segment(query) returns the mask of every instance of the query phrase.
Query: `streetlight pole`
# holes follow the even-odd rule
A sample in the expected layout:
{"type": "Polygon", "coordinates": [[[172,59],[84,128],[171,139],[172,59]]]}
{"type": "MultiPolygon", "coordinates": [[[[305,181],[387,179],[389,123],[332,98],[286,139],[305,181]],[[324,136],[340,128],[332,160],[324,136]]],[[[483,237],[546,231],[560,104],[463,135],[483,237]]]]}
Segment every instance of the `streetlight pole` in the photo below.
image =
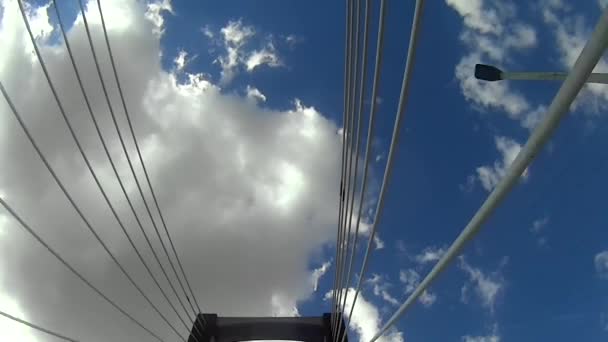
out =
{"type": "MultiPolygon", "coordinates": [[[[548,80],[552,81],[561,80],[565,80],[568,74],[565,72],[505,72],[491,65],[479,64],[475,64],[475,77],[478,79],[488,81],[511,80],[548,80]]],[[[608,84],[608,73],[591,73],[585,83],[595,83],[608,84]]]]}

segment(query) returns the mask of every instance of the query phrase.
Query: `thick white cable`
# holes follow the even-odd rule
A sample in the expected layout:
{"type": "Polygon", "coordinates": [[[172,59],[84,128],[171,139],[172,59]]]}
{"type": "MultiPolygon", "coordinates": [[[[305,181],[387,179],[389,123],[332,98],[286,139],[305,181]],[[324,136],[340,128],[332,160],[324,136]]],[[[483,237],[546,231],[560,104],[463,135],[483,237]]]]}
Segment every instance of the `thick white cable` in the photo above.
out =
{"type": "Polygon", "coordinates": [[[580,91],[597,63],[608,46],[608,8],[603,13],[591,37],[583,49],[568,76],[557,93],[547,111],[545,118],[536,128],[507,171],[505,175],[443,256],[419,285],[403,304],[370,341],[374,342],[387,331],[460,252],[466,243],[482,228],[483,224],[517,183],[521,175],[534,159],[548,140],[580,91]]]}
{"type": "MultiPolygon", "coordinates": [[[[382,213],[385,195],[391,175],[395,152],[398,146],[398,141],[400,133],[400,128],[404,117],[404,113],[409,91],[409,85],[411,77],[415,55],[420,23],[422,15],[424,0],[417,0],[416,2],[407,56],[402,85],[391,142],[389,149],[385,171],[380,191],[375,215],[370,230],[370,234],[359,277],[354,299],[351,308],[351,316],[368,266],[370,252],[382,213]]],[[[381,4],[385,3],[382,0],[381,4]]]]}

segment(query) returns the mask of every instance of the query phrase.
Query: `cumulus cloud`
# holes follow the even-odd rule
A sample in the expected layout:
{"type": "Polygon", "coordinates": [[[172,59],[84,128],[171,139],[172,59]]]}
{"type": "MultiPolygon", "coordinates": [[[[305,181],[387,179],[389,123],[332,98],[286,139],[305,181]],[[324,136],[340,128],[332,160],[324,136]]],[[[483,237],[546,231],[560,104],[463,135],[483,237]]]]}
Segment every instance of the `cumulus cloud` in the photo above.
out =
{"type": "Polygon", "coordinates": [[[479,63],[492,63],[506,67],[517,53],[536,47],[538,41],[536,30],[529,24],[521,20],[517,13],[517,8],[512,1],[481,0],[470,1],[462,0],[446,0],[446,4],[453,9],[462,17],[463,27],[460,38],[467,50],[455,68],[455,75],[459,82],[463,96],[479,110],[494,110],[504,112],[509,118],[519,121],[523,127],[531,129],[538,121],[539,111],[544,107],[532,105],[524,95],[513,88],[509,82],[488,82],[477,80],[474,76],[474,64],[479,63]]]}
{"type": "MultiPolygon", "coordinates": [[[[227,315],[297,314],[297,303],[311,297],[309,258],[324,245],[333,241],[335,235],[341,144],[336,125],[316,109],[301,102],[286,111],[262,108],[245,97],[224,93],[223,88],[201,74],[185,72],[183,80],[161,66],[160,23],[152,21],[154,11],[138,1],[103,0],[104,15],[110,18],[108,32],[129,111],[152,184],[196,296],[204,311],[227,315]]],[[[0,106],[0,165],[0,187],[4,197],[46,241],[103,291],[164,338],[172,333],[124,278],[83,225],[51,179],[2,99],[0,106]]],[[[43,151],[84,212],[121,262],[177,327],[178,322],[143,269],[108,210],[66,130],[32,51],[15,1],[3,1],[1,13],[0,43],[10,54],[0,54],[0,78],[43,151]]],[[[0,212],[3,222],[0,237],[0,293],[20,305],[3,307],[42,325],[88,341],[147,340],[145,333],[114,311],[55,260],[28,235],[4,212],[0,212]]],[[[60,97],[89,158],[118,213],[147,260],[152,260],[113,174],[88,115],[63,43],[41,41],[41,50],[60,97]]],[[[81,17],[77,17],[67,33],[94,111],[137,212],[141,215],[146,231],[153,232],[116,136],[92,61],[81,17]]],[[[87,16],[100,58],[101,68],[123,133],[128,132],[112,75],[95,3],[88,3],[87,16]]],[[[226,31],[223,36],[235,46],[249,34],[226,31]]],[[[39,21],[50,23],[48,14],[38,11],[39,21]]],[[[128,152],[135,152],[130,136],[126,135],[128,152]]],[[[139,163],[135,162],[138,174],[142,177],[139,163]]],[[[158,268],[152,270],[160,277],[158,268]]]]}
{"type": "Polygon", "coordinates": [[[595,255],[594,262],[595,264],[595,268],[597,273],[601,278],[608,279],[608,249],[607,251],[603,251],[595,255]]]}
{"type": "MultiPolygon", "coordinates": [[[[506,173],[506,172],[519,153],[522,147],[519,143],[507,137],[497,136],[495,140],[496,147],[501,155],[500,159],[495,161],[493,165],[487,165],[481,166],[476,169],[477,176],[484,189],[488,191],[492,191],[506,173]]],[[[527,168],[522,176],[525,180],[528,175],[527,168]]]]}
{"type": "Polygon", "coordinates": [[[490,274],[484,272],[479,268],[474,267],[467,263],[464,257],[459,257],[459,267],[469,276],[469,281],[462,286],[461,291],[461,300],[466,303],[468,302],[468,289],[472,286],[474,290],[481,302],[481,305],[489,310],[493,313],[497,299],[504,290],[504,281],[498,271],[490,274]]]}
{"type": "MultiPolygon", "coordinates": [[[[379,310],[373,303],[366,299],[362,293],[359,293],[353,312],[350,327],[357,333],[360,342],[367,342],[378,332],[382,324],[379,310]]],[[[381,342],[404,342],[403,333],[393,328],[377,340],[381,342]]],[[[355,289],[349,288],[346,294],[346,304],[345,313],[348,314],[351,309],[352,301],[354,298],[355,289]]],[[[327,300],[331,299],[332,293],[331,291],[326,294],[325,299],[327,300]]]]}

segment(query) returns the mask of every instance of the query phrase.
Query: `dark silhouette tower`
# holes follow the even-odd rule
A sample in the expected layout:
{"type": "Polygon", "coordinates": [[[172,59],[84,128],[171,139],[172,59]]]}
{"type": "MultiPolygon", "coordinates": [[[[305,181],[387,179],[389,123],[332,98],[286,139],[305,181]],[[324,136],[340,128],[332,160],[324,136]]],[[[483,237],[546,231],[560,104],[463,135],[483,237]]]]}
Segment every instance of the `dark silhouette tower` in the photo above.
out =
{"type": "MultiPolygon", "coordinates": [[[[219,317],[215,314],[199,314],[197,317],[191,332],[196,338],[190,336],[187,342],[234,342],[256,340],[287,340],[309,342],[333,342],[331,324],[331,316],[328,312],[319,317],[219,317]]],[[[345,333],[345,325],[343,321],[340,335],[345,333]]],[[[342,319],[339,314],[337,319],[342,319]]],[[[348,342],[347,336],[344,342],[348,342]]]]}

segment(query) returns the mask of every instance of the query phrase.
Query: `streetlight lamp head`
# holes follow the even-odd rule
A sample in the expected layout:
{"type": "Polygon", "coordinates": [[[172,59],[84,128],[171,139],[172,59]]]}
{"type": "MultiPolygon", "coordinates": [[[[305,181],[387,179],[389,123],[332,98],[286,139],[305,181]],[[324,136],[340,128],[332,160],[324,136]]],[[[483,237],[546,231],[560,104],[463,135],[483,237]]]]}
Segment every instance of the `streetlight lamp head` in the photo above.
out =
{"type": "Polygon", "coordinates": [[[497,81],[502,79],[502,71],[499,69],[493,66],[482,64],[476,64],[475,69],[474,76],[478,79],[488,81],[497,81]]]}

